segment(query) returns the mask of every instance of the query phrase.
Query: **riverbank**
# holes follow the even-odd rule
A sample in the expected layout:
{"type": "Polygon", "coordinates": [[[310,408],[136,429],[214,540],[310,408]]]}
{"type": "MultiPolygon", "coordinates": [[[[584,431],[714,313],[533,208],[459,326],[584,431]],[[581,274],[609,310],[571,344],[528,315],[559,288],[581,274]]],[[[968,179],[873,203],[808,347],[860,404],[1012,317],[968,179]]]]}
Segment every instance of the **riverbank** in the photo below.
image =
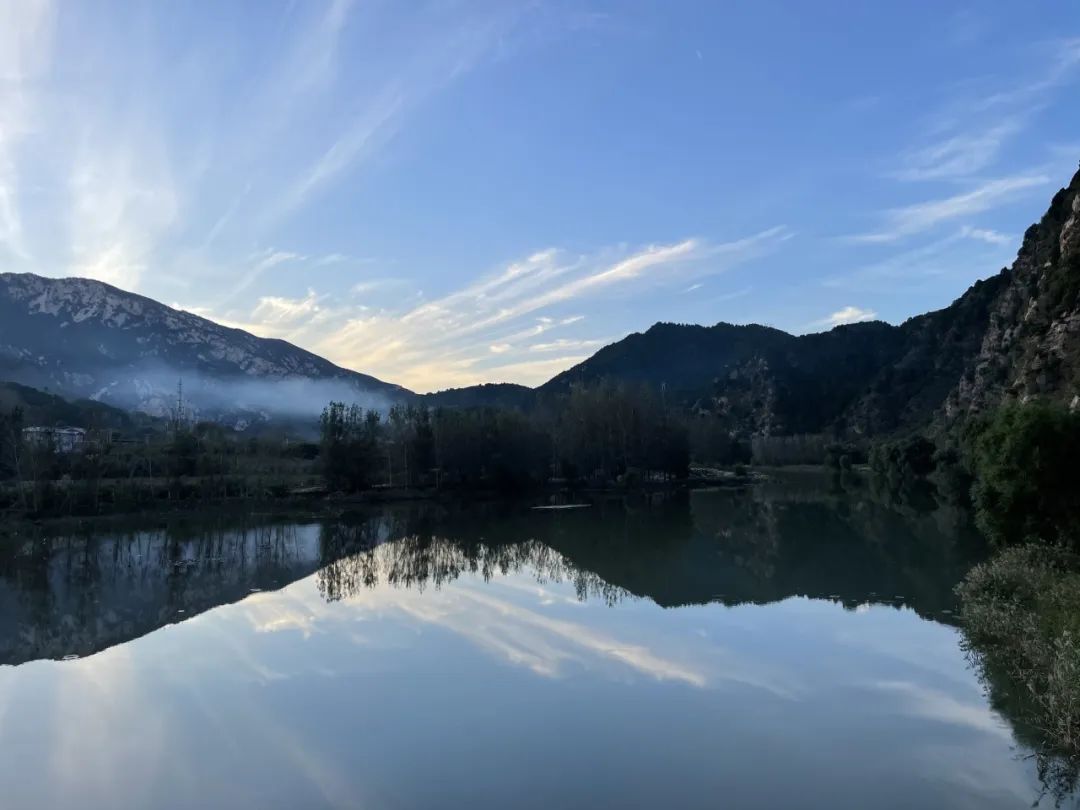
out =
{"type": "Polygon", "coordinates": [[[76,524],[98,518],[144,515],[181,515],[205,509],[274,512],[292,516],[307,513],[320,517],[333,517],[349,509],[381,504],[418,501],[447,501],[546,498],[548,503],[566,502],[576,497],[646,494],[710,487],[743,488],[765,477],[759,473],[712,470],[680,480],[637,481],[632,485],[596,486],[554,480],[544,487],[512,492],[491,488],[434,487],[422,488],[377,486],[357,493],[330,492],[322,483],[312,479],[254,478],[152,478],[112,479],[93,482],[68,480],[51,482],[44,489],[31,483],[20,485],[8,484],[0,489],[0,536],[25,524],[70,522],[76,524]]]}

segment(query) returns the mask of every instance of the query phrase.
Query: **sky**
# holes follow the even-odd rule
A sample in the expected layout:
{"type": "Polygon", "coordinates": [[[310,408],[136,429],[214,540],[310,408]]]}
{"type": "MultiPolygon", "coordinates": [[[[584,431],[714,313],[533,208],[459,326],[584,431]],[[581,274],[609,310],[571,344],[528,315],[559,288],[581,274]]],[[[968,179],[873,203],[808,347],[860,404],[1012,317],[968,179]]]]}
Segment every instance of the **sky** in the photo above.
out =
{"type": "Polygon", "coordinates": [[[322,0],[62,3],[49,0],[0,0],[0,271],[94,278],[261,336],[283,338],[343,365],[422,392],[484,382],[541,383],[604,345],[655,323],[763,323],[800,334],[871,318],[892,322],[947,305],[975,281],[1011,264],[1026,226],[1037,220],[1080,162],[1080,9],[1070,2],[771,0],[744,2],[322,0]]]}

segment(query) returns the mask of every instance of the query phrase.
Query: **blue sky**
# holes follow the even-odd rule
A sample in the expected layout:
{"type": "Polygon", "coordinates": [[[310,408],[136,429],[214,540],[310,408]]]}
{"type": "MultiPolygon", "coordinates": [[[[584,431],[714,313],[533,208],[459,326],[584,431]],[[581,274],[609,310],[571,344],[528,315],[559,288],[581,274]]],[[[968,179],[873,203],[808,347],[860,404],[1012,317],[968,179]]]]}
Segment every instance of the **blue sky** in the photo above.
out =
{"type": "Polygon", "coordinates": [[[47,0],[0,0],[0,270],[94,277],[264,336],[283,337],[350,367],[423,391],[484,381],[539,383],[611,341],[657,322],[760,322],[799,333],[875,316],[892,322],[948,304],[972,283],[1010,263],[1023,234],[1080,161],[1080,14],[1068,3],[700,2],[326,2],[54,3],[47,0]]]}

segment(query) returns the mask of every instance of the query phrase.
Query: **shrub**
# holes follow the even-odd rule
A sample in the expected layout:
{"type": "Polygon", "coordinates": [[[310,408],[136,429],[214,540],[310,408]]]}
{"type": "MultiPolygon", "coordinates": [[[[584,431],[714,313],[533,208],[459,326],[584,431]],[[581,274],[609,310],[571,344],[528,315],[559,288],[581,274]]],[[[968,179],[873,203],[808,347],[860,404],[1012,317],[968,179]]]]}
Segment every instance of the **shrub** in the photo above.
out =
{"type": "Polygon", "coordinates": [[[1045,734],[1050,744],[1072,757],[1080,757],[1080,559],[1067,552],[1042,546],[1028,545],[1007,548],[990,561],[974,568],[958,588],[969,650],[987,680],[993,671],[1004,671],[1014,683],[1023,685],[1027,692],[1025,723],[1045,734]]]}
{"type": "Polygon", "coordinates": [[[969,441],[970,467],[975,480],[971,494],[979,527],[992,541],[1000,545],[1037,540],[1076,547],[1080,530],[1080,498],[1076,497],[1075,469],[1080,453],[1080,415],[1061,407],[1043,404],[1026,404],[1001,408],[969,441]]]}

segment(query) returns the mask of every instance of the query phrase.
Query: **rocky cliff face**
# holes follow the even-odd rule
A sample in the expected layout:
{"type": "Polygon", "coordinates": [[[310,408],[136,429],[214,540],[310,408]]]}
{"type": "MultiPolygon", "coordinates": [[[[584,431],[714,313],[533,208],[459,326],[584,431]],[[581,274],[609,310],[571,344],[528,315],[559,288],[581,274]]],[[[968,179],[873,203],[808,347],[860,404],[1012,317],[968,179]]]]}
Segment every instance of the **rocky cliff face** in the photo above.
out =
{"type": "Polygon", "coordinates": [[[282,413],[293,415],[317,411],[332,397],[383,403],[409,395],[403,389],[336,366],[324,359],[282,341],[262,339],[98,282],[84,279],[49,279],[27,274],[0,274],[0,377],[75,398],[88,398],[163,417],[176,408],[178,383],[183,380],[185,402],[192,415],[217,418],[227,417],[238,427],[282,413]]]}
{"type": "Polygon", "coordinates": [[[979,348],[968,369],[944,403],[943,414],[947,419],[982,410],[1004,401],[1026,401],[1036,396],[1077,406],[1080,401],[1080,211],[1080,171],[1068,187],[1058,192],[1041,221],[1027,230],[1023,244],[1011,269],[1003,272],[1000,292],[988,305],[988,323],[979,348]]]}
{"type": "Polygon", "coordinates": [[[576,382],[588,383],[606,377],[663,385],[701,413],[721,418],[734,434],[759,435],[828,432],[858,436],[880,436],[912,431],[944,429],[959,419],[1006,402],[1043,398],[1080,408],[1080,172],[1068,187],[1057,193],[1042,220],[1028,230],[1013,266],[977,283],[946,308],[909,319],[899,327],[878,323],[839,327],[825,333],[795,336],[764,327],[721,324],[711,327],[661,324],[606,348],[542,387],[540,392],[559,392],[576,382]]]}

